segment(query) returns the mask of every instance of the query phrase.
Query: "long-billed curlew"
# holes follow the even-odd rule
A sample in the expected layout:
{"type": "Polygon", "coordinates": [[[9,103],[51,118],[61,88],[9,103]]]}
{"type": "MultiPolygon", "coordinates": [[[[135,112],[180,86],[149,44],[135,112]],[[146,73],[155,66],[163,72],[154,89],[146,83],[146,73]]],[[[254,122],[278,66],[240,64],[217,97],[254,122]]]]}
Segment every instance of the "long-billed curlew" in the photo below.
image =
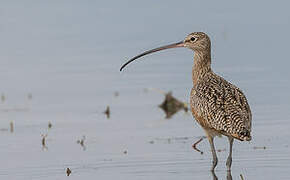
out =
{"type": "Polygon", "coordinates": [[[234,139],[250,141],[251,139],[251,123],[252,117],[250,108],[246,98],[240,89],[235,86],[216,74],[211,69],[211,44],[210,39],[204,32],[194,32],[187,36],[184,41],[164,46],[147,51],[131,59],[121,67],[120,71],[127,65],[136,59],[148,54],[166,49],[180,47],[186,47],[194,51],[194,65],[192,69],[192,74],[193,86],[190,97],[190,102],[192,113],[196,120],[202,127],[204,129],[210,144],[213,160],[212,171],[216,166],[218,161],[214,144],[214,137],[222,135],[227,136],[229,141],[229,155],[226,164],[228,170],[230,170],[232,162],[232,147],[234,139]]]}

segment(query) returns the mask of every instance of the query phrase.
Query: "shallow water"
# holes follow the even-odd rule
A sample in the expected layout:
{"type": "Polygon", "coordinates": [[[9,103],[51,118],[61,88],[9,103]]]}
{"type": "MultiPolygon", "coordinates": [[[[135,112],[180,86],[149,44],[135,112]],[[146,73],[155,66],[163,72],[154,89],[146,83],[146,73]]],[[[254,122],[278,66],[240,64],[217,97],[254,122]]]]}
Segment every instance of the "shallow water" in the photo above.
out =
{"type": "MultiPolygon", "coordinates": [[[[0,105],[0,151],[1,158],[0,169],[0,179],[64,179],[66,168],[73,170],[70,179],[178,179],[214,179],[210,171],[211,161],[210,149],[206,139],[197,146],[204,154],[194,151],[191,145],[205,134],[189,113],[179,112],[170,119],[165,119],[165,115],[158,107],[165,96],[155,91],[144,91],[145,88],[153,88],[172,92],[175,97],[187,102],[192,84],[191,78],[192,52],[186,49],[169,50],[145,57],[127,67],[123,73],[119,72],[119,66],[129,58],[145,50],[169,43],[179,41],[191,31],[205,31],[211,36],[213,44],[213,70],[241,88],[247,96],[253,112],[253,139],[250,143],[234,141],[233,154],[232,179],[240,179],[240,173],[246,179],[288,179],[290,170],[289,126],[290,112],[288,44],[290,37],[286,34],[290,31],[288,4],[271,4],[263,2],[263,8],[257,1],[240,4],[210,3],[205,1],[187,2],[170,2],[166,5],[150,1],[136,3],[123,1],[119,3],[107,1],[88,2],[68,1],[51,1],[47,2],[35,1],[17,2],[3,1],[0,10],[0,60],[0,90],[5,99],[0,105]],[[108,120],[102,112],[110,105],[111,115],[108,120]],[[47,133],[46,148],[42,148],[41,139],[47,133]],[[86,149],[76,142],[84,137],[86,149]],[[12,120],[15,132],[10,132],[9,124],[12,120]],[[48,129],[48,122],[52,122],[52,128],[48,129]],[[119,93],[118,97],[113,96],[115,92],[119,93]],[[255,12],[258,7],[261,13],[255,12]]],[[[219,161],[215,174],[220,179],[226,179],[227,174],[225,164],[228,151],[227,138],[216,138],[219,161]]]]}

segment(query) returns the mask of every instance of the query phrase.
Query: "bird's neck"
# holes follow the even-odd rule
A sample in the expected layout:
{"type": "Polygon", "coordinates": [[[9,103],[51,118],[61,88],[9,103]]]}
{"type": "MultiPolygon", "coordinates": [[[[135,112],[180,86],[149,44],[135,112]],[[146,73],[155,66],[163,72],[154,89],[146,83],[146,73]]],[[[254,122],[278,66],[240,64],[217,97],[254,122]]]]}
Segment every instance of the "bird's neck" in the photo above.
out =
{"type": "Polygon", "coordinates": [[[194,65],[192,69],[192,73],[193,85],[195,86],[207,73],[211,72],[211,54],[210,49],[207,51],[195,51],[194,54],[194,65]]]}

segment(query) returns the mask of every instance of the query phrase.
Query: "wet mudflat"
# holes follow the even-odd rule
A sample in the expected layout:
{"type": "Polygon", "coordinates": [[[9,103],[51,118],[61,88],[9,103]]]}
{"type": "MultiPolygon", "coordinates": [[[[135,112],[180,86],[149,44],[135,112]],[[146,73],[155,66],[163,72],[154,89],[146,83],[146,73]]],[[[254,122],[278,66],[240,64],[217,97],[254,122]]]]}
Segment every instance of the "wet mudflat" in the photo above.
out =
{"type": "MultiPolygon", "coordinates": [[[[153,91],[144,91],[144,89],[159,89],[165,92],[172,91],[174,96],[182,102],[188,102],[190,89],[192,85],[191,78],[192,52],[185,49],[174,50],[150,56],[131,65],[123,73],[119,72],[120,65],[132,56],[144,50],[173,41],[178,41],[191,31],[207,31],[213,39],[213,70],[240,87],[246,94],[253,112],[253,138],[251,142],[234,141],[233,152],[232,179],[239,180],[241,173],[245,180],[252,179],[288,179],[290,170],[290,110],[290,90],[287,49],[290,38],[284,35],[289,31],[290,26],[281,19],[277,22],[270,18],[252,19],[244,15],[238,23],[235,19],[240,16],[231,11],[218,6],[210,7],[212,18],[197,19],[193,25],[189,25],[189,15],[175,12],[175,16],[169,15],[178,4],[173,4],[160,15],[161,3],[154,8],[150,17],[142,16],[151,8],[141,4],[131,4],[139,20],[133,18],[131,14],[120,13],[128,8],[125,4],[118,4],[118,9],[107,3],[67,3],[51,2],[44,5],[29,1],[25,4],[6,2],[0,17],[3,26],[1,34],[0,79],[1,102],[0,107],[0,179],[7,179],[88,179],[213,179],[214,175],[210,172],[211,162],[210,148],[206,138],[196,146],[203,154],[193,149],[192,145],[205,134],[189,113],[182,110],[168,118],[159,106],[164,100],[164,94],[153,91]],[[160,17],[165,16],[162,27],[146,31],[143,23],[153,19],[153,15],[160,17]],[[278,28],[280,33],[275,34],[275,38],[265,38],[278,28]],[[181,28],[171,24],[177,15],[181,28]],[[222,27],[214,22],[225,19],[226,25],[222,27]],[[271,46],[278,43],[281,47],[271,46]],[[127,29],[134,24],[134,29],[127,29]],[[249,39],[256,43],[248,43],[249,39]],[[267,44],[269,39],[272,45],[267,44]],[[225,15],[220,14],[221,10],[225,15]]],[[[215,173],[218,179],[226,179],[228,175],[226,171],[225,163],[228,153],[227,138],[216,138],[215,142],[219,161],[215,173]]],[[[282,4],[274,17],[280,17],[279,12],[284,12],[282,4]]],[[[272,9],[273,5],[265,5],[265,9],[272,9]]],[[[149,25],[160,24],[156,19],[149,25]]],[[[197,9],[193,16],[205,9],[197,9]]],[[[185,9],[193,6],[183,5],[185,9]]],[[[250,9],[248,15],[255,12],[250,9]]]]}

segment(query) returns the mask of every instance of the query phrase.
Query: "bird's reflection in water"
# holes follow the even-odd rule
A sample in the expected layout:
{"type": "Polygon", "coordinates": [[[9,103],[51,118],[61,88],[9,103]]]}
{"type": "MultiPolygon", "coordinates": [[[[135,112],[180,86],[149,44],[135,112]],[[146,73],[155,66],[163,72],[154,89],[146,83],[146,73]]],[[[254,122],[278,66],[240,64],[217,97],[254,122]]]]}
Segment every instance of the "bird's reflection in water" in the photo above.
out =
{"type": "MultiPolygon", "coordinates": [[[[232,180],[232,178],[231,171],[227,171],[226,179],[228,180],[232,180]]],[[[218,178],[215,173],[215,171],[211,171],[213,178],[213,180],[218,180],[218,178]]]]}
{"type": "Polygon", "coordinates": [[[214,170],[212,171],[211,171],[213,178],[213,180],[218,180],[218,177],[216,175],[214,170]]]}
{"type": "Polygon", "coordinates": [[[227,180],[232,180],[232,178],[231,171],[227,171],[227,180]]]}

